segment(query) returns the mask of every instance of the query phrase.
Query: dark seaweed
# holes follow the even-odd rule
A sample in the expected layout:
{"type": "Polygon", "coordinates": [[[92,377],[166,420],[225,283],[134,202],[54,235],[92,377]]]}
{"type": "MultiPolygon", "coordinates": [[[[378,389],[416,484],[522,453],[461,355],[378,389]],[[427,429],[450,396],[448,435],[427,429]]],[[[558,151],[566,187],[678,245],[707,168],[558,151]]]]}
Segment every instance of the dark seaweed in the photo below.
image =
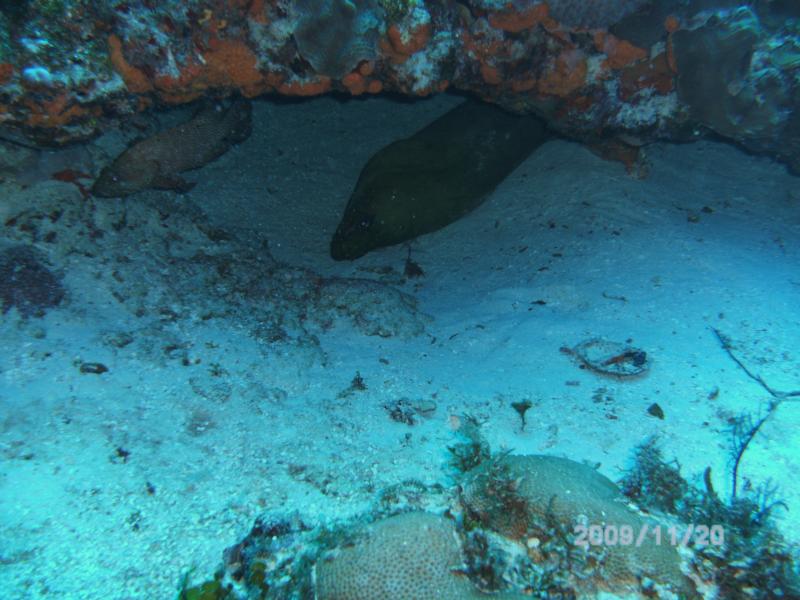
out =
{"type": "MultiPolygon", "coordinates": [[[[701,579],[715,582],[720,597],[729,600],[770,600],[776,598],[800,598],[800,548],[784,539],[777,527],[774,517],[775,510],[787,507],[777,496],[777,488],[769,479],[756,489],[746,485],[727,502],[723,501],[712,487],[710,467],[704,473],[704,487],[692,485],[683,478],[677,463],[665,461],[655,439],[651,438],[636,449],[633,466],[621,482],[622,491],[646,510],[661,510],[676,516],[686,523],[721,527],[724,534],[724,543],[717,545],[696,546],[691,568],[701,579]]],[[[737,465],[748,445],[741,441],[751,439],[751,421],[744,418],[739,421],[741,435],[735,434],[735,439],[740,441],[732,446],[732,466],[737,465]]]]}
{"type": "Polygon", "coordinates": [[[620,482],[620,487],[625,495],[641,506],[674,514],[680,514],[689,486],[680,473],[680,466],[675,462],[667,462],[664,457],[655,437],[651,437],[636,448],[634,453],[635,467],[628,471],[620,482]]]}
{"type": "Polygon", "coordinates": [[[58,306],[63,300],[65,292],[59,278],[44,265],[37,252],[29,246],[12,246],[0,252],[0,301],[3,315],[15,306],[22,317],[43,316],[48,309],[58,306]]]}
{"type": "Polygon", "coordinates": [[[461,425],[457,432],[461,442],[452,446],[447,446],[451,455],[449,461],[450,467],[459,473],[465,473],[475,468],[484,461],[491,458],[490,448],[480,431],[480,424],[475,417],[466,414],[461,416],[461,425]]]}

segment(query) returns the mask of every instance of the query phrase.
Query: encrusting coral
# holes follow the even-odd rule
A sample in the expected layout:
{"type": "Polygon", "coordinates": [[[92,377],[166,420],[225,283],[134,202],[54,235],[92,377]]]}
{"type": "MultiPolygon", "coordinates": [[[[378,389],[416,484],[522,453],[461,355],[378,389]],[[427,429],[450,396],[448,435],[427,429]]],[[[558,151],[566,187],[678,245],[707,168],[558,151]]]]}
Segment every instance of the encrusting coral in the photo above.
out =
{"type": "Polygon", "coordinates": [[[326,0],[322,2],[311,0],[293,0],[290,10],[297,22],[293,35],[300,55],[311,64],[317,74],[331,77],[340,78],[347,74],[358,66],[359,62],[371,60],[377,56],[377,43],[383,20],[380,7],[367,0],[326,0]]]}

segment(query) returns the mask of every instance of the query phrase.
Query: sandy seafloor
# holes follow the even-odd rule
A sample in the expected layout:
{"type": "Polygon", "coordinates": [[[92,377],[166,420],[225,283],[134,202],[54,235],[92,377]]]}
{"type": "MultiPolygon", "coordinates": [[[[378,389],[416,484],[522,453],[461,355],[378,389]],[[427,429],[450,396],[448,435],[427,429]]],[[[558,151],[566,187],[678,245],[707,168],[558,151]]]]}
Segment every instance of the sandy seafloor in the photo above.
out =
{"type": "MultiPolygon", "coordinates": [[[[374,252],[355,262],[336,263],[328,257],[328,244],[363,163],[379,148],[416,130],[459,101],[455,96],[410,103],[381,99],[343,102],[330,98],[294,103],[255,102],[255,133],[221,159],[188,176],[199,184],[185,197],[155,190],[121,200],[83,199],[75,185],[46,178],[61,167],[97,170],[137,132],[131,127],[61,155],[20,158],[0,187],[2,244],[35,242],[64,280],[68,298],[42,318],[23,319],[12,309],[0,322],[0,577],[4,599],[172,599],[185,572],[200,581],[220,566],[223,549],[241,540],[261,512],[296,510],[312,523],[354,518],[369,508],[378,490],[407,479],[449,485],[448,450],[458,415],[474,414],[493,449],[553,454],[593,464],[615,481],[629,465],[633,448],[655,433],[691,480],[710,465],[718,492],[730,494],[728,421],[738,413],[763,411],[770,397],[722,349],[711,328],[730,336],[739,357],[776,390],[800,390],[800,183],[780,165],[717,142],[648,146],[649,176],[639,180],[573,142],[552,140],[531,156],[477,210],[445,229],[414,241],[410,247],[425,276],[404,279],[405,245],[374,252]],[[609,380],[579,367],[558,349],[595,337],[634,343],[653,361],[648,376],[630,381],[609,380]],[[436,409],[412,426],[391,420],[386,407],[400,399],[435,402],[436,409]],[[525,431],[510,403],[530,399],[525,431]],[[102,362],[109,371],[99,375],[79,372],[84,362],[102,362]],[[357,371],[368,389],[344,395],[357,371]],[[665,411],[663,421],[646,412],[654,401],[665,411]]],[[[800,402],[786,402],[771,416],[744,457],[741,476],[756,485],[772,477],[789,509],[778,513],[784,533],[796,541],[800,516],[800,402]]]]}

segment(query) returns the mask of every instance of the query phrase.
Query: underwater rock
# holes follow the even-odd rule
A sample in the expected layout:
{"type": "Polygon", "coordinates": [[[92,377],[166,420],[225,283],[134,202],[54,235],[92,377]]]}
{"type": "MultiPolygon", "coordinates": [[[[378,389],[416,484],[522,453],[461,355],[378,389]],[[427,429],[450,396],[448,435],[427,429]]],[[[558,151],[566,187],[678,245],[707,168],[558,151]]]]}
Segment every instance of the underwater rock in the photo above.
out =
{"type": "Polygon", "coordinates": [[[31,246],[12,246],[0,252],[0,301],[3,315],[15,306],[22,317],[41,316],[49,309],[58,306],[64,298],[65,292],[58,277],[45,266],[37,252],[31,246]]]}
{"type": "Polygon", "coordinates": [[[665,20],[679,4],[680,0],[663,0],[658,3],[652,4],[641,10],[622,19],[608,28],[610,33],[619,39],[623,39],[640,48],[649,47],[667,35],[664,26],[665,20]]]}
{"type": "Polygon", "coordinates": [[[330,245],[331,256],[336,260],[353,260],[374,249],[394,245],[439,229],[459,219],[481,204],[501,181],[507,176],[535,149],[550,137],[542,121],[532,116],[517,116],[489,104],[468,100],[442,116],[411,137],[390,144],[374,155],[363,169],[330,245]]]}
{"type": "Polygon", "coordinates": [[[794,19],[800,20],[800,4],[794,0],[754,0],[751,4],[758,13],[761,20],[765,25],[776,29],[780,29],[786,27],[789,20],[794,19]]]}
{"type": "Polygon", "coordinates": [[[743,109],[752,104],[746,100],[747,91],[745,84],[758,36],[751,28],[744,26],[732,28],[706,25],[693,31],[683,30],[675,33],[673,39],[678,71],[678,97],[689,106],[695,118],[722,135],[736,135],[743,109]]]}
{"type": "Polygon", "coordinates": [[[553,129],[581,140],[603,132],[634,134],[646,142],[658,140],[686,141],[704,133],[717,133],[752,150],[771,154],[797,167],[800,135],[788,116],[797,110],[800,82],[796,76],[800,43],[800,8],[795,0],[580,0],[323,0],[229,2],[201,8],[175,0],[155,4],[80,0],[14,3],[0,13],[0,137],[41,145],[58,145],[94,137],[121,116],[149,109],[156,103],[178,104],[233,91],[250,98],[266,94],[310,96],[334,92],[355,95],[389,92],[418,97],[454,89],[520,112],[537,114],[553,129]],[[731,69],[750,69],[743,78],[718,81],[731,69]],[[742,51],[753,48],[749,66],[742,51]],[[680,99],[676,91],[677,79],[682,80],[680,99]]]}
{"type": "Polygon", "coordinates": [[[642,7],[652,2],[652,0],[596,0],[592,1],[582,0],[548,0],[549,15],[561,23],[573,27],[582,27],[597,28],[608,27],[642,7]]]}
{"type": "Polygon", "coordinates": [[[676,67],[678,99],[690,110],[692,120],[731,140],[738,142],[751,151],[774,153],[796,169],[800,137],[794,123],[800,82],[790,75],[800,64],[800,46],[795,35],[766,37],[765,28],[755,12],[748,7],[711,17],[699,27],[677,30],[672,37],[676,67]]]}
{"type": "Polygon", "coordinates": [[[116,197],[129,195],[147,189],[170,189],[182,192],[188,191],[195,184],[187,182],[180,177],[180,173],[201,167],[222,155],[233,145],[246,139],[251,133],[251,106],[249,100],[237,99],[226,109],[216,106],[205,107],[187,122],[158,133],[135,144],[125,151],[103,170],[92,188],[92,194],[102,197],[116,197]]]}
{"type": "MultiPolygon", "coordinates": [[[[787,116],[797,109],[800,8],[795,0],[589,0],[323,0],[229,2],[201,8],[175,0],[155,4],[80,0],[15,3],[0,13],[0,138],[51,146],[88,139],[102,132],[117,117],[148,109],[158,102],[178,104],[233,91],[250,98],[266,94],[309,96],[335,92],[354,95],[388,92],[419,97],[454,89],[520,112],[538,114],[553,129],[579,139],[610,131],[637,135],[647,142],[658,140],[686,141],[709,129],[755,151],[768,153],[796,166],[800,135],[787,116]],[[747,75],[720,88],[719,80],[752,40],[754,50],[747,75]],[[743,28],[753,40],[730,34],[743,28]],[[676,79],[683,80],[681,98],[676,92],[676,79]]],[[[166,186],[184,185],[167,177],[166,186]]]]}

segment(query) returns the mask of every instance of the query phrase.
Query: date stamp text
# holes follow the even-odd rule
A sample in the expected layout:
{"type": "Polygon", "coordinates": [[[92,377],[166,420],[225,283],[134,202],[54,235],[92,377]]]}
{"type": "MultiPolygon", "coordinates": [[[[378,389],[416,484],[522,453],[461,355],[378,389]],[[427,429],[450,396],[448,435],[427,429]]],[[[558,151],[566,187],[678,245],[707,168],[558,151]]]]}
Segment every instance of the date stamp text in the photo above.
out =
{"type": "Polygon", "coordinates": [[[725,539],[725,533],[722,525],[716,525],[690,524],[684,527],[668,526],[646,524],[636,527],[626,524],[621,525],[609,524],[593,524],[587,525],[579,524],[574,527],[575,538],[574,543],[579,546],[585,547],[594,546],[632,546],[639,547],[646,543],[653,543],[657,545],[686,546],[723,546],[725,539]]]}

